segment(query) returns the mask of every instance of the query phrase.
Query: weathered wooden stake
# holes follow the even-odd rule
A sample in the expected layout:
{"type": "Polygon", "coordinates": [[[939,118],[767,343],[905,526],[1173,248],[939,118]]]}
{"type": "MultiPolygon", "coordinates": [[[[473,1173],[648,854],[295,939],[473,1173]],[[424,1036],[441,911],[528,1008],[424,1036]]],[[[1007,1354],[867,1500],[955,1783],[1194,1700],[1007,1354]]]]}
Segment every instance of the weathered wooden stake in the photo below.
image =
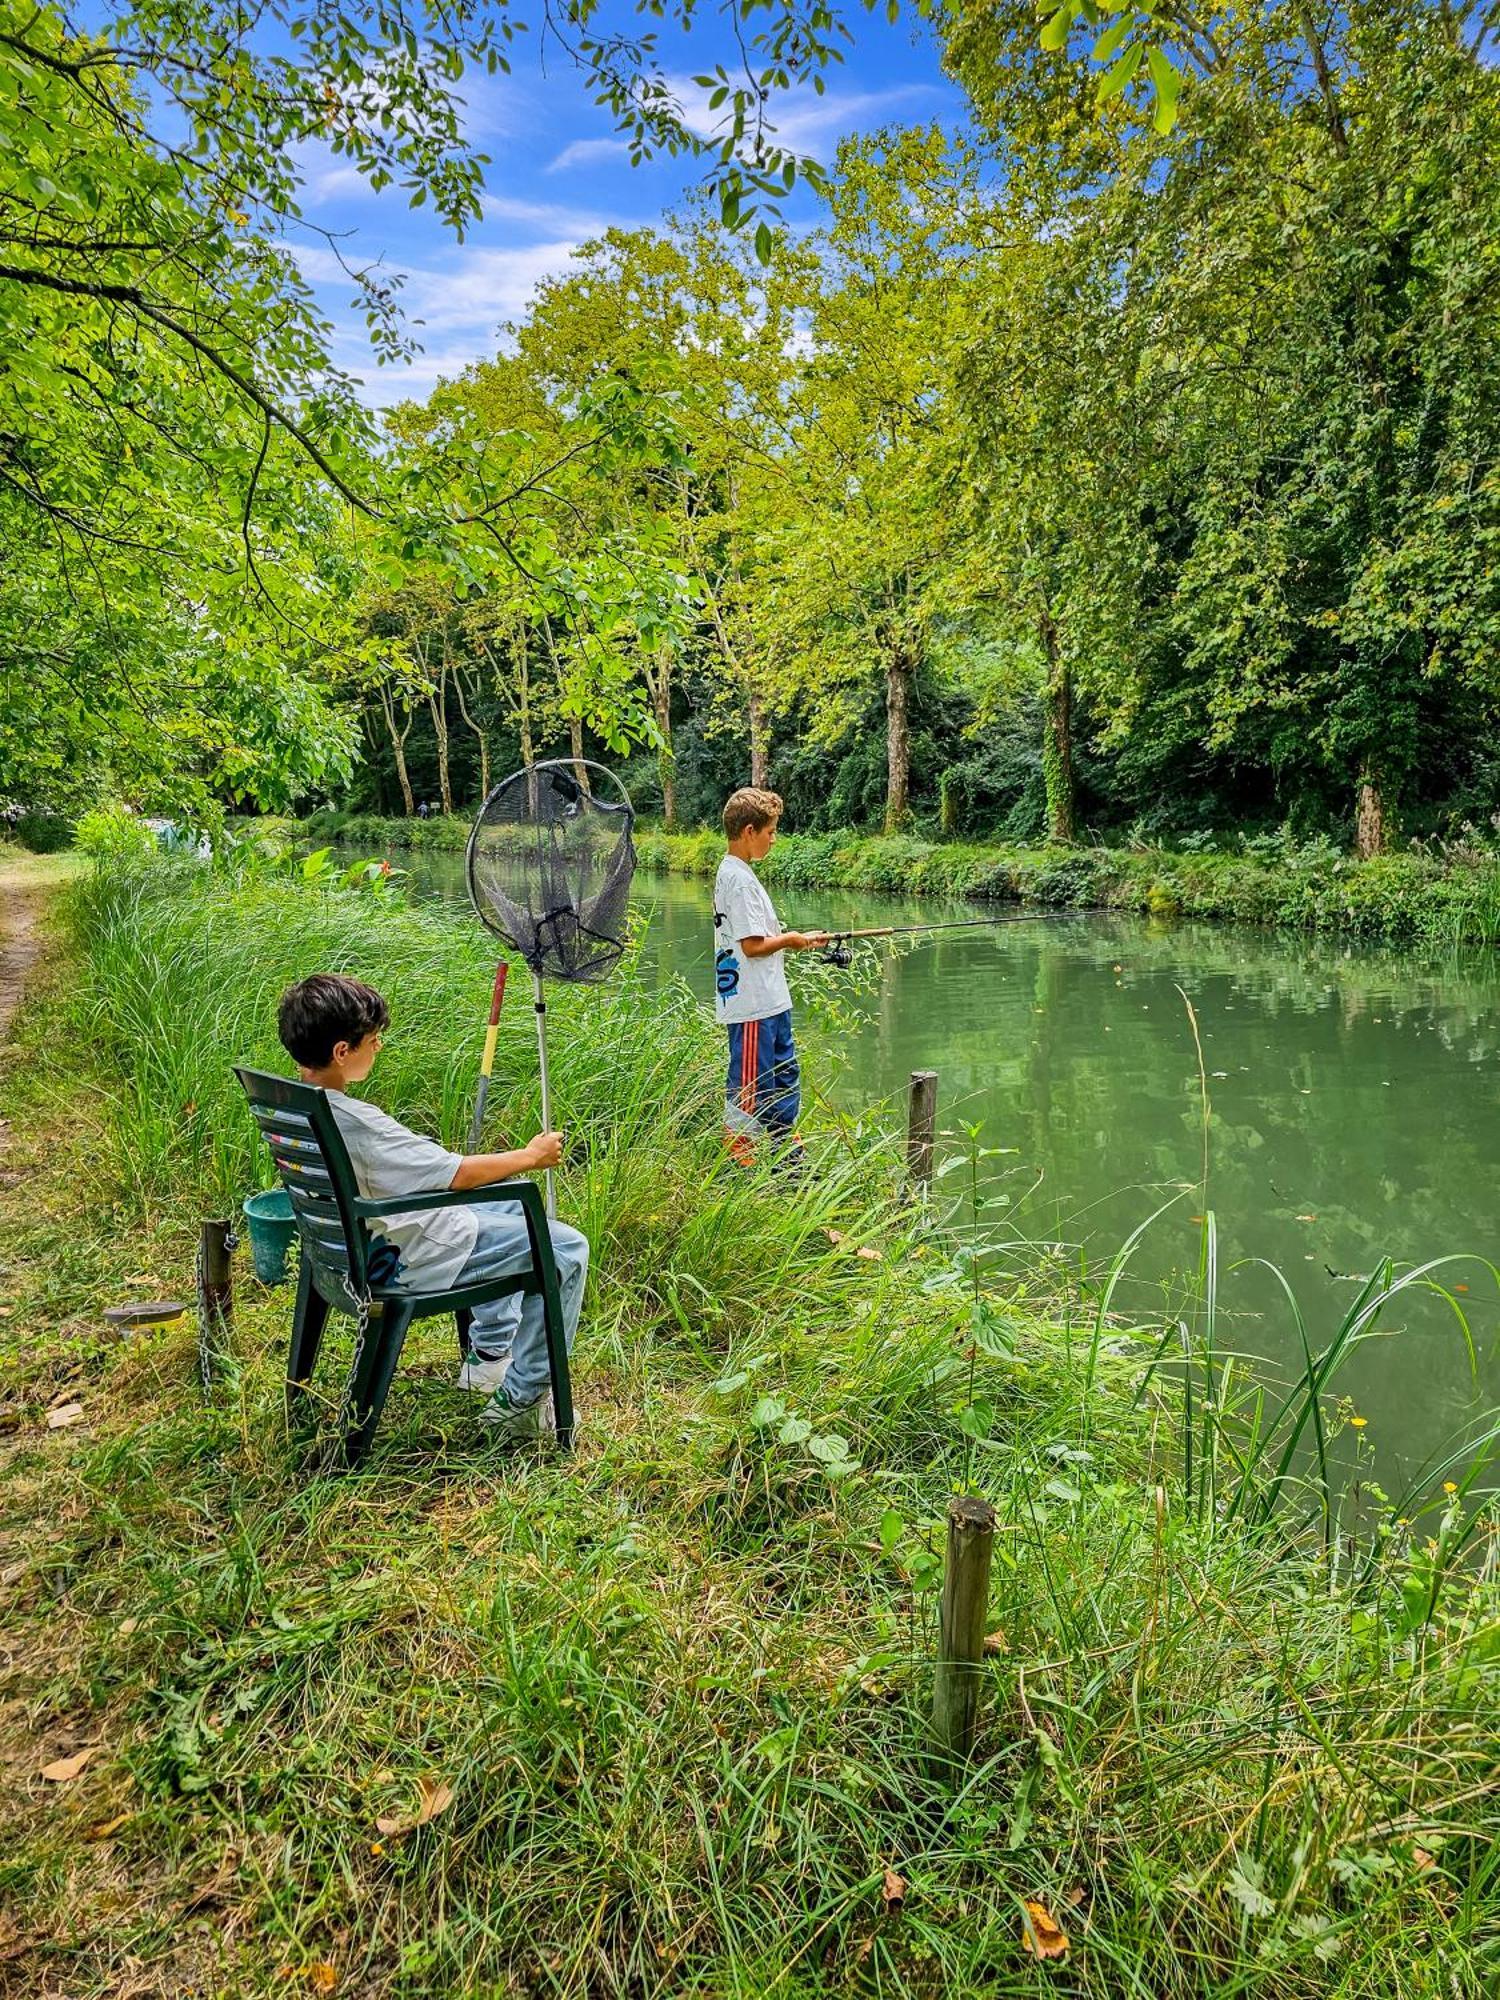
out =
{"type": "Polygon", "coordinates": [[[233,1315],[231,1254],[231,1223],[226,1219],[204,1220],[201,1228],[200,1251],[200,1364],[206,1388],[211,1373],[216,1370],[227,1354],[233,1315]]]}
{"type": "Polygon", "coordinates": [[[920,1070],[911,1073],[909,1084],[909,1112],[907,1154],[909,1175],[914,1186],[924,1191],[930,1186],[933,1170],[937,1083],[937,1071],[920,1070]]]}
{"type": "Polygon", "coordinates": [[[995,1515],[991,1504],[974,1496],[953,1496],[948,1503],[946,1560],[940,1616],[940,1650],[934,1682],[932,1725],[936,1753],[943,1763],[964,1763],[971,1752],[977,1721],[995,1515]]]}

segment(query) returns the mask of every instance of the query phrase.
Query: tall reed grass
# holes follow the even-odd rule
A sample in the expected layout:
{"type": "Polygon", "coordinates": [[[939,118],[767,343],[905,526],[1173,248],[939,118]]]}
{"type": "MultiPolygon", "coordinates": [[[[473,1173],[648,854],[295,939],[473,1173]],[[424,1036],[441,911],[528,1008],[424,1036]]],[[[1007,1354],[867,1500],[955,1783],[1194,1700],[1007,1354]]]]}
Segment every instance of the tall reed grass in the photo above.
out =
{"type": "MultiPolygon", "coordinates": [[[[280,1419],[279,1353],[288,1301],[242,1284],[235,1378],[207,1405],[195,1386],[190,1332],[81,1350],[87,1316],[126,1282],[181,1272],[196,1217],[264,1177],[227,1063],[276,1060],[271,1014],[286,980],[319,967],[357,971],[389,992],[394,1022],[372,1088],[397,1115],[460,1138],[488,994],[487,943],[454,915],[272,885],[228,890],[197,871],[157,867],[80,890],[73,953],[4,1086],[29,1178],[0,1191],[12,1316],[0,1322],[20,1430],[5,1467],[14,1694],[36,1749],[101,1746],[71,1793],[12,1788],[3,1870],[20,1992],[242,1995],[496,1996],[1132,1995],[1423,1996],[1484,1991],[1500,1970],[1494,1781],[1500,1666],[1493,1562],[1454,1554],[1458,1495],[1354,1565],[1331,1565],[1323,1521],[1272,1501],[1308,1458],[1268,1414],[1247,1445],[1228,1357],[1196,1336],[1169,1373],[1162,1328],[1123,1324],[1107,1283],[1091,1324],[1013,1256],[981,1259],[895,1193],[893,1148],[811,1135],[820,1170],[797,1187],[728,1169],[718,1146],[716,1037],[690,999],[635,982],[560,998],[554,1043],[560,1113],[580,1137],[561,1198],[596,1241],[596,1277],[577,1357],[585,1425],[575,1458],[498,1461],[479,1444],[439,1327],[417,1341],[366,1477],[309,1480],[280,1419]],[[956,1791],[929,1768],[924,1738],[941,1508],[965,1480],[999,1511],[982,1743],[956,1791]],[[1026,1950],[1026,1901],[1042,1902],[1072,1940],[1067,1962],[1043,1968],[1026,1950]],[[423,1776],[453,1793],[430,1824],[382,1835],[378,1818],[413,1819],[423,1776]],[[84,1403],[83,1422],[49,1432],[38,1419],[60,1385],[84,1403]]],[[[503,1034],[497,1124],[524,1133],[536,1101],[528,1022],[503,1034]]]]}

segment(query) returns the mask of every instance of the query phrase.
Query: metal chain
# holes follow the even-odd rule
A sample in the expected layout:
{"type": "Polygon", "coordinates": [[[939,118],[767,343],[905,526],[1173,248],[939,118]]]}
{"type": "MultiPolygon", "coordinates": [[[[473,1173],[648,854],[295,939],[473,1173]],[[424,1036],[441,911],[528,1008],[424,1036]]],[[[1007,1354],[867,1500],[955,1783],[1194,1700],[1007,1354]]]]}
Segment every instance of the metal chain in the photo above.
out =
{"type": "MultiPolygon", "coordinates": [[[[208,1297],[202,1235],[200,1231],[195,1252],[195,1269],[194,1276],[197,1319],[197,1349],[201,1384],[206,1397],[211,1395],[217,1359],[222,1358],[222,1341],[214,1339],[215,1334],[221,1337],[224,1331],[223,1313],[208,1297]]],[[[240,1239],[232,1228],[226,1232],[225,1243],[226,1254],[232,1253],[238,1246],[240,1239]]]]}
{"type": "Polygon", "coordinates": [[[333,1468],[341,1453],[354,1398],[355,1384],[367,1339],[372,1306],[371,1296],[367,1287],[356,1292],[347,1274],[341,1274],[342,1288],[354,1308],[356,1319],[356,1338],[350,1366],[338,1408],[332,1437],[324,1451],[321,1469],[326,1471],[333,1468]]]}
{"type": "Polygon", "coordinates": [[[197,1347],[201,1384],[205,1397],[211,1396],[213,1388],[213,1356],[209,1333],[209,1319],[212,1308],[207,1293],[202,1237],[200,1233],[195,1254],[195,1291],[197,1315],[197,1347]]]}

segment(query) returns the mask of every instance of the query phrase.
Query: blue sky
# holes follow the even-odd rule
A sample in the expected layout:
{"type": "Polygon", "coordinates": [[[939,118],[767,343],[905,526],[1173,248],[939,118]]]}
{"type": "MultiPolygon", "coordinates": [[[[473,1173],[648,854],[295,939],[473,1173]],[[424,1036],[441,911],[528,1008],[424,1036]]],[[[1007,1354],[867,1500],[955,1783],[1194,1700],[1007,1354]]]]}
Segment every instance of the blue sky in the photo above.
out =
{"type": "MultiPolygon", "coordinates": [[[[510,77],[473,75],[464,85],[471,143],[490,156],[483,222],[459,245],[426,208],[414,211],[398,188],[373,195],[354,170],[331,155],[309,156],[303,205],[310,222],[339,234],[344,258],[354,266],[376,261],[407,276],[402,302],[424,350],[411,367],[378,367],[331,249],[294,246],[323,310],[336,326],[335,360],[364,381],[367,400],[378,405],[427,394],[437,380],[496,350],[500,325],[521,315],[536,283],[566,268],[574,248],[607,227],[649,224],[682,199],[703,169],[690,159],[658,160],[633,169],[605,110],[593,105],[581,77],[560,57],[543,66],[521,41],[510,77]]],[[[856,37],[845,61],[829,69],[826,93],[800,92],[786,98],[776,120],[783,144],[827,161],[842,135],[894,123],[958,122],[963,98],[942,76],[930,31],[903,20],[895,26],[855,9],[849,18],[856,37]]],[[[729,57],[713,32],[714,15],[681,46],[684,102],[691,109],[703,99],[688,80],[729,57]]],[[[793,223],[811,216],[813,200],[799,190],[785,212],[793,223]]]]}

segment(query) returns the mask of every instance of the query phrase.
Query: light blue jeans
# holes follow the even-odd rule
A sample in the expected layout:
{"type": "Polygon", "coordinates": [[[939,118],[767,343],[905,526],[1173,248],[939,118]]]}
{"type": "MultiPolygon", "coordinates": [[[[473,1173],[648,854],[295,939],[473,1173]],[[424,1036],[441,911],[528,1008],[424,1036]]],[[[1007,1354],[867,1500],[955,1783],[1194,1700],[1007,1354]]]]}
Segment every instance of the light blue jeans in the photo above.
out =
{"type": "MultiPolygon", "coordinates": [[[[511,1357],[504,1384],[506,1399],[517,1407],[527,1407],[543,1398],[550,1386],[542,1296],[538,1293],[523,1295],[518,1292],[474,1308],[469,1342],[474,1359],[487,1361],[511,1357]]],[[[518,1208],[498,1207],[479,1211],[477,1241],[455,1284],[461,1286],[500,1276],[518,1275],[530,1267],[530,1251],[525,1222],[518,1208]]],[[[589,1254],[587,1237],[573,1227],[553,1220],[550,1231],[558,1274],[567,1350],[571,1353],[582,1307],[589,1254]]]]}

